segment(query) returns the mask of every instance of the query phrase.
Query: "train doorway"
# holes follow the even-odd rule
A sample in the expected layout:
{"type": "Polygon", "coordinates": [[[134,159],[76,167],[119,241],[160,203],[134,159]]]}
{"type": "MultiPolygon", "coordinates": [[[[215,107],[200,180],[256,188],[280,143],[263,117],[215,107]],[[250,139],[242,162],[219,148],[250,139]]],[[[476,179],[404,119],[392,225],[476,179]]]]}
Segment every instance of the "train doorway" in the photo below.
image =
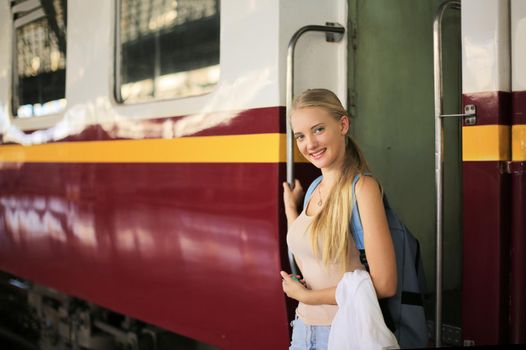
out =
{"type": "MultiPolygon", "coordinates": [[[[425,303],[430,338],[434,337],[435,297],[435,202],[433,80],[433,21],[436,11],[443,2],[438,0],[426,2],[416,0],[388,3],[378,0],[369,1],[349,0],[350,25],[353,29],[353,41],[349,45],[349,106],[354,137],[362,147],[374,173],[383,185],[393,207],[404,222],[420,241],[427,282],[425,303]]],[[[444,140],[444,226],[443,243],[442,344],[460,345],[462,260],[462,143],[459,119],[445,119],[444,140]]],[[[447,11],[443,21],[444,113],[459,113],[462,105],[460,11],[447,11]]]]}

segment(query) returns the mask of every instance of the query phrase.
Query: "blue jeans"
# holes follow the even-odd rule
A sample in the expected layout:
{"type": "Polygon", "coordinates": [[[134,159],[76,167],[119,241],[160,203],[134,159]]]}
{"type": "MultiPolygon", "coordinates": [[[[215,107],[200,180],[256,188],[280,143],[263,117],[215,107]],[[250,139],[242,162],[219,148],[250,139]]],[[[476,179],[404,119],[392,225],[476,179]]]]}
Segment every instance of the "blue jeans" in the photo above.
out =
{"type": "Polygon", "coordinates": [[[327,350],[330,328],[330,326],[315,326],[307,325],[297,316],[291,323],[292,328],[293,326],[291,344],[289,350],[327,350]]]}

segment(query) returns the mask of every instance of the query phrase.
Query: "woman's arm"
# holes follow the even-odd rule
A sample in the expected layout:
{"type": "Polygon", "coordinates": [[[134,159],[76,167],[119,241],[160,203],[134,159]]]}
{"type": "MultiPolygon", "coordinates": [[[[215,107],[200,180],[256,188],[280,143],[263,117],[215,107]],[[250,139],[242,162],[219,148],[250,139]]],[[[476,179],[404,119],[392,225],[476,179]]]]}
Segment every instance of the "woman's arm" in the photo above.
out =
{"type": "Polygon", "coordinates": [[[357,183],[356,188],[356,196],[360,212],[360,216],[364,232],[364,244],[371,277],[374,286],[377,293],[378,298],[385,298],[390,297],[396,294],[397,284],[397,280],[396,259],[392,240],[383,204],[382,195],[378,184],[375,179],[369,176],[362,176],[357,183]]]}
{"type": "Polygon", "coordinates": [[[309,290],[307,289],[303,297],[303,300],[301,300],[304,304],[315,305],[328,304],[335,305],[337,304],[335,296],[336,291],[336,287],[337,286],[318,290],[309,290]]]}
{"type": "Polygon", "coordinates": [[[299,180],[295,179],[295,184],[292,190],[287,182],[283,183],[284,192],[283,195],[284,204],[288,227],[294,222],[299,215],[298,208],[304,196],[304,191],[299,180]]]}

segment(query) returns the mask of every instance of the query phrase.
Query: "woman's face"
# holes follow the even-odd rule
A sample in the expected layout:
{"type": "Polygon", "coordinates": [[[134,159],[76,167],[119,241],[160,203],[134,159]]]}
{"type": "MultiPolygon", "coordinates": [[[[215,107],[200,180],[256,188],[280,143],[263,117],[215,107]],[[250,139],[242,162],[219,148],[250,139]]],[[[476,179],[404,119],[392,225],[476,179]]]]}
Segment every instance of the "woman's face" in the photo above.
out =
{"type": "Polygon", "coordinates": [[[325,109],[316,107],[308,107],[295,110],[292,112],[291,121],[292,127],[298,148],[304,157],[317,167],[321,169],[329,169],[337,167],[342,167],[345,154],[345,140],[349,126],[349,121],[346,116],[342,117],[339,121],[332,117],[325,109]]]}

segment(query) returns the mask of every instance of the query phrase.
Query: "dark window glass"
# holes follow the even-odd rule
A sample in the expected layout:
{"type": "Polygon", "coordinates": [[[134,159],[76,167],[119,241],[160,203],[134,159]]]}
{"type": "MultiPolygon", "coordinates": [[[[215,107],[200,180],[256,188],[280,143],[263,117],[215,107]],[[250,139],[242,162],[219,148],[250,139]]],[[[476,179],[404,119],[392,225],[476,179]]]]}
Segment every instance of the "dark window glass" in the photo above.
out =
{"type": "Polygon", "coordinates": [[[61,111],[65,106],[66,42],[66,31],[67,19],[66,0],[42,0],[38,1],[12,1],[12,10],[14,23],[13,92],[13,114],[21,118],[51,114],[61,111]]]}
{"type": "Polygon", "coordinates": [[[157,99],[164,99],[198,95],[210,92],[219,80],[219,35],[220,27],[219,0],[120,0],[120,18],[118,32],[118,40],[116,90],[117,99],[121,102],[136,102],[157,99]]]}

